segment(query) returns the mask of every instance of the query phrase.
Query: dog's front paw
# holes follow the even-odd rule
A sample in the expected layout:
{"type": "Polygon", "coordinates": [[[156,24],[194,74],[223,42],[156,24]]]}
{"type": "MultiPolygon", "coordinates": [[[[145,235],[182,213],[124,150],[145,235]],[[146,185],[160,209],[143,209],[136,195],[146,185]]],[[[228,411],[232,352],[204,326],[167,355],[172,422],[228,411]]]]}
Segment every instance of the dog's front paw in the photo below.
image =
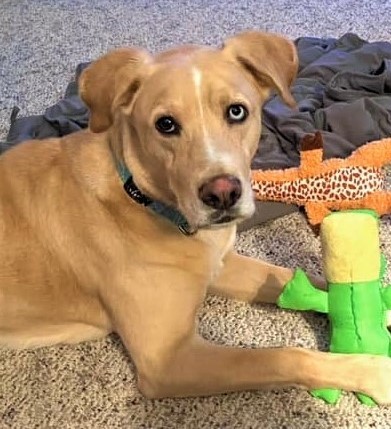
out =
{"type": "Polygon", "coordinates": [[[360,380],[359,384],[363,388],[357,389],[357,395],[361,402],[365,403],[367,405],[374,405],[374,403],[382,405],[391,405],[391,384],[390,380],[391,374],[391,360],[389,357],[379,356],[365,356],[361,355],[361,358],[366,360],[363,367],[360,364],[361,370],[356,367],[356,371],[360,371],[360,380]]]}

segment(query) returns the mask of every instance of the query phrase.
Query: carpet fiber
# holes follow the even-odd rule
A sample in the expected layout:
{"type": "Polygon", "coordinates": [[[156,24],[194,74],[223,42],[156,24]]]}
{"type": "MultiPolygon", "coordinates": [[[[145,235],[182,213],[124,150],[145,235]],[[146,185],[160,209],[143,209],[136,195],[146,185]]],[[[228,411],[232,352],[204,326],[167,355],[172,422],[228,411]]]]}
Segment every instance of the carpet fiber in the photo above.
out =
{"type": "MultiPolygon", "coordinates": [[[[232,0],[220,1],[134,0],[68,0],[2,0],[0,6],[0,140],[5,139],[11,109],[16,103],[21,109],[21,115],[39,114],[61,96],[76,64],[96,57],[113,47],[129,44],[141,45],[154,51],[182,42],[220,43],[225,36],[247,28],[256,28],[280,32],[294,38],[301,36],[337,37],[351,30],[367,40],[391,40],[389,21],[389,1],[358,2],[354,0],[308,0],[304,1],[282,0],[232,0]]],[[[337,407],[328,406],[313,398],[306,392],[293,389],[269,392],[244,392],[204,398],[149,401],[143,398],[135,387],[134,366],[115,335],[104,340],[72,346],[62,346],[30,351],[0,351],[0,428],[263,428],[303,428],[390,428],[391,407],[366,408],[351,393],[345,394],[337,407]]],[[[251,306],[210,296],[200,312],[200,330],[206,338],[221,344],[254,347],[291,345],[327,349],[327,322],[324,316],[283,311],[270,306],[251,306]]],[[[317,273],[321,267],[319,242],[298,212],[272,222],[241,233],[236,244],[239,252],[291,267],[300,266],[317,273]]],[[[391,238],[390,219],[383,219],[381,226],[381,236],[385,254],[391,261],[391,238]]]]}

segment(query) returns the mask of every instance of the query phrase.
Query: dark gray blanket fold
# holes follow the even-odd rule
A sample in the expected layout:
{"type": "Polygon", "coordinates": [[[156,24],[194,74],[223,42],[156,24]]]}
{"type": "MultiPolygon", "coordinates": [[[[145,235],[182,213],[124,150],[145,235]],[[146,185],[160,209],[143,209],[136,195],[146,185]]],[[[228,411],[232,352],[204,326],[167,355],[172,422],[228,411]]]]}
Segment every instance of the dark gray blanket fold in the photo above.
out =
{"type": "Polygon", "coordinates": [[[17,114],[19,109],[15,108],[11,117],[11,126],[6,141],[0,145],[0,153],[9,147],[24,140],[33,139],[42,139],[50,137],[60,137],[80,130],[87,127],[89,114],[88,110],[78,95],[78,79],[82,71],[87,67],[89,63],[82,63],[77,66],[74,80],[68,84],[63,98],[56,104],[46,109],[44,114],[26,117],[17,118],[17,114]]]}
{"type": "MultiPolygon", "coordinates": [[[[271,97],[264,107],[263,120],[263,131],[258,151],[253,161],[253,168],[257,169],[290,167],[299,164],[299,143],[303,135],[321,130],[323,135],[326,157],[345,157],[358,147],[369,141],[391,136],[391,43],[383,42],[369,43],[352,34],[347,34],[339,39],[325,39],[304,37],[296,40],[300,64],[298,76],[292,88],[293,94],[298,104],[297,110],[286,107],[277,95],[271,97]]],[[[26,139],[65,135],[86,127],[88,120],[88,111],[77,94],[77,79],[87,63],[77,66],[75,81],[70,83],[62,100],[47,109],[43,115],[24,118],[13,118],[6,143],[0,144],[0,153],[11,145],[26,139]]]]}

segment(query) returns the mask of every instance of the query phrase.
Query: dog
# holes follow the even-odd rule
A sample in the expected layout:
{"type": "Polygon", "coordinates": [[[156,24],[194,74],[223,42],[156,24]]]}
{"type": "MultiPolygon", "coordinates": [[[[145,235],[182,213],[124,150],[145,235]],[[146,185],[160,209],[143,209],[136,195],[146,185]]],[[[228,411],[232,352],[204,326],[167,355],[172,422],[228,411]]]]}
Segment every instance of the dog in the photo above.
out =
{"type": "Polygon", "coordinates": [[[148,398],[208,395],[232,391],[294,386],[306,389],[328,387],[366,393],[382,404],[391,403],[391,359],[365,355],[341,355],[297,348],[244,349],[211,344],[197,334],[196,313],[208,292],[252,303],[275,302],[293,271],[236,254],[233,249],[237,224],[254,213],[254,199],[250,184],[250,162],[257,148],[261,131],[261,108],[271,91],[276,91],[289,106],[295,106],[289,88],[297,72],[298,60],[294,44],[282,36],[262,32],[250,31],[228,38],[221,47],[183,46],[153,56],[142,49],[128,48],[114,50],[91,64],[80,77],[80,95],[90,110],[89,128],[62,138],[23,142],[0,157],[0,342],[3,347],[25,348],[84,341],[103,337],[114,331],[120,336],[136,366],[139,390],[148,398]]]}

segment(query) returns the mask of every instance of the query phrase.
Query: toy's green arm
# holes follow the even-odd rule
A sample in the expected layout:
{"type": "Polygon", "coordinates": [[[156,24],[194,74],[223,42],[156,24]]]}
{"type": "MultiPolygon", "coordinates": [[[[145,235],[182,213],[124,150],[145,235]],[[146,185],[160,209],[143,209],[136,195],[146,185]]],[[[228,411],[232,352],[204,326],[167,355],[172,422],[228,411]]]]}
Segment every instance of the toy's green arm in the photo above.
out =
{"type": "Polygon", "coordinates": [[[300,269],[296,269],[293,277],[285,286],[283,291],[277,301],[277,305],[282,308],[296,310],[310,310],[328,314],[328,293],[320,290],[316,288],[312,285],[304,271],[300,269]]]}

